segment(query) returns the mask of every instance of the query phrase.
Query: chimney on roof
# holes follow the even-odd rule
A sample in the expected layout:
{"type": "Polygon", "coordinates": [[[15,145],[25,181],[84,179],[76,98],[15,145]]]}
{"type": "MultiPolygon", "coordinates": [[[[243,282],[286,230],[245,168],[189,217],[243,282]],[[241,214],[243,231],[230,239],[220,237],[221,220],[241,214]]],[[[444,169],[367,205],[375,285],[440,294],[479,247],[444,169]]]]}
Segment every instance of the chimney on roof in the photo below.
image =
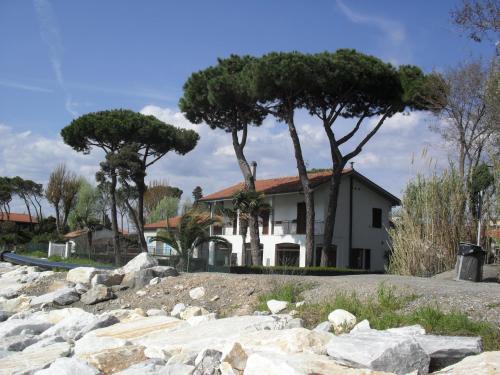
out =
{"type": "Polygon", "coordinates": [[[256,161],[252,161],[251,163],[252,169],[252,175],[254,179],[255,182],[256,179],[256,173],[257,163],[256,161]]]}
{"type": "Polygon", "coordinates": [[[354,170],[354,162],[350,162],[351,166],[351,170],[354,170]]]}

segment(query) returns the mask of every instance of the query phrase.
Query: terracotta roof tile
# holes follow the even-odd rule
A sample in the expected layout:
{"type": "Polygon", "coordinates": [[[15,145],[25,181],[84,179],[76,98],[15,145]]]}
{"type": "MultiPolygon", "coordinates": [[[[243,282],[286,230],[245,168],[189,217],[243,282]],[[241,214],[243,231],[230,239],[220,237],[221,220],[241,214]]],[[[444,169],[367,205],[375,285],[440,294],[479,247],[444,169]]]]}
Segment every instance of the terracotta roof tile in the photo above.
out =
{"type": "Polygon", "coordinates": [[[180,216],[174,216],[176,217],[172,217],[167,220],[163,220],[153,223],[143,225],[145,229],[150,229],[167,228],[176,228],[179,222],[180,218],[180,216]]]}
{"type": "MultiPolygon", "coordinates": [[[[302,186],[298,176],[289,176],[285,177],[259,180],[255,181],[256,191],[266,194],[280,194],[285,193],[298,192],[302,190],[302,186]]],[[[230,198],[239,191],[243,189],[244,185],[242,182],[238,184],[234,185],[206,196],[201,199],[202,201],[206,201],[230,198]]],[[[322,171],[324,172],[310,173],[308,175],[311,186],[313,188],[326,182],[330,179],[332,172],[330,171],[322,171]]],[[[351,171],[351,169],[346,169],[342,172],[345,174],[351,171]]]]}
{"type": "MultiPolygon", "coordinates": [[[[30,219],[30,215],[27,214],[11,213],[8,215],[4,213],[0,213],[0,221],[8,221],[20,223],[30,223],[30,219]]],[[[36,218],[32,216],[31,221],[34,223],[38,223],[37,219],[36,218]]]]}

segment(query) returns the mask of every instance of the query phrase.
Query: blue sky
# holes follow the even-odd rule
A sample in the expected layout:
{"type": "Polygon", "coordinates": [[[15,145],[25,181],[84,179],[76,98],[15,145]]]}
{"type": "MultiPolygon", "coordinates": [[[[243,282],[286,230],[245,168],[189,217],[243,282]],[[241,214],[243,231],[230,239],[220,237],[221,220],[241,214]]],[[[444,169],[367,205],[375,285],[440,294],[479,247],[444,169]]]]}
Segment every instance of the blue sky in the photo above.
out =
{"type": "MultiPolygon", "coordinates": [[[[416,64],[426,71],[446,69],[462,60],[480,56],[487,58],[493,50],[491,45],[471,42],[451,25],[449,13],[460,1],[346,1],[262,1],[117,1],[9,0],[0,2],[0,175],[19,175],[46,183],[50,170],[58,163],[64,161],[77,172],[91,179],[99,162],[99,155],[86,156],[78,155],[63,145],[58,132],[76,116],[92,111],[122,107],[153,114],[175,125],[192,127],[178,112],[177,107],[183,83],[191,73],[215,63],[216,59],[233,53],[259,55],[275,50],[313,52],[351,47],[395,64],[416,64]]],[[[411,162],[424,147],[430,148],[435,158],[446,159],[445,149],[437,136],[429,131],[430,116],[420,113],[410,116],[393,118],[385,131],[378,134],[357,161],[358,169],[397,195],[417,169],[411,162]]],[[[185,157],[169,156],[152,170],[149,177],[168,180],[171,184],[181,186],[188,196],[195,185],[200,184],[208,192],[241,179],[225,133],[209,131],[205,126],[196,126],[202,138],[197,150],[185,157]]],[[[253,132],[248,154],[259,162],[259,176],[295,174],[293,154],[284,128],[270,119],[263,128],[253,132]]],[[[301,113],[299,120],[309,166],[328,167],[325,139],[309,117],[301,113]]]]}

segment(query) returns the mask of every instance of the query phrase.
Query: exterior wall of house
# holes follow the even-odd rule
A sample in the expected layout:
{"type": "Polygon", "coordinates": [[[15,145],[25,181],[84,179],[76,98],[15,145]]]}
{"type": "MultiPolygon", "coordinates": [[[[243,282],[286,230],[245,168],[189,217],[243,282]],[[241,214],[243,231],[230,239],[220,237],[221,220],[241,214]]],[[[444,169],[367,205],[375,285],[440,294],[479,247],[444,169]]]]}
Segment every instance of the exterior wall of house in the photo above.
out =
{"type": "MultiPolygon", "coordinates": [[[[388,231],[391,203],[388,198],[355,178],[353,178],[353,189],[352,248],[363,253],[363,265],[368,266],[364,259],[368,257],[369,269],[373,271],[383,271],[385,264],[385,254],[388,249],[388,231]],[[372,208],[378,208],[382,210],[382,228],[372,228],[372,208]]],[[[277,247],[299,247],[299,266],[305,266],[305,234],[297,234],[297,204],[304,201],[302,194],[295,193],[266,196],[266,201],[272,208],[269,217],[268,234],[263,234],[263,222],[260,223],[260,240],[263,247],[262,263],[266,266],[272,266],[277,265],[277,247]]],[[[349,241],[349,214],[350,176],[344,176],[342,182],[339,195],[333,244],[337,245],[336,266],[344,268],[351,267],[349,241]]],[[[315,189],[315,248],[321,247],[323,240],[323,230],[328,200],[328,184],[324,184],[315,189]]],[[[221,233],[232,245],[232,252],[237,255],[237,264],[242,265],[242,238],[237,227],[235,236],[232,221],[227,219],[221,233]]],[[[230,209],[232,204],[230,199],[216,203],[230,209]]],[[[212,245],[212,254],[217,250],[212,245]]],[[[249,234],[245,242],[250,243],[249,234]]]]}
{"type": "Polygon", "coordinates": [[[150,241],[150,238],[155,237],[157,234],[158,229],[145,229],[144,232],[145,239],[148,246],[148,252],[155,255],[164,256],[170,256],[172,252],[171,247],[166,244],[155,241],[150,241]]]}

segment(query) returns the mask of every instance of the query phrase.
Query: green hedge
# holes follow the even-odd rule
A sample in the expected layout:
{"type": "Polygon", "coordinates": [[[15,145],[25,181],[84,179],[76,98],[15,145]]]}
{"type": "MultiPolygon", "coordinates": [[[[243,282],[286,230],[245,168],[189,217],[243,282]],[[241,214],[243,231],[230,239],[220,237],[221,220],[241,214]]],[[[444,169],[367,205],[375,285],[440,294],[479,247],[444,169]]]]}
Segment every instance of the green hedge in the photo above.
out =
{"type": "Polygon", "coordinates": [[[380,273],[383,272],[373,272],[364,270],[348,269],[329,267],[300,267],[278,266],[232,266],[229,270],[230,273],[241,274],[277,274],[296,275],[319,276],[355,275],[359,274],[380,273]]]}

